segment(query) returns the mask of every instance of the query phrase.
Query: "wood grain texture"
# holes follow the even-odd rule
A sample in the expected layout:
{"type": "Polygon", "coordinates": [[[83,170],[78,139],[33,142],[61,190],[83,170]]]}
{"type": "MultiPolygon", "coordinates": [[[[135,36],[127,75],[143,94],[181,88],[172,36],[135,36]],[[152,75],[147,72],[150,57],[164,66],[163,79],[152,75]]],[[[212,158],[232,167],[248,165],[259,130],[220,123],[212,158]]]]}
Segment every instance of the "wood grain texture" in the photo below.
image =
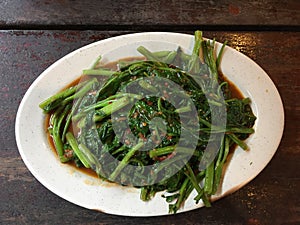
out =
{"type": "MultiPolygon", "coordinates": [[[[299,96],[300,86],[298,77],[300,73],[299,61],[300,47],[300,35],[296,32],[210,32],[204,31],[204,36],[210,38],[216,37],[217,40],[222,42],[228,40],[229,45],[254,59],[269,75],[279,90],[284,104],[286,121],[284,134],[277,152],[272,160],[260,175],[240,190],[214,203],[212,208],[203,208],[176,215],[159,217],[143,218],[120,217],[87,210],[72,204],[58,197],[43,187],[30,173],[23,163],[16,146],[14,134],[14,122],[18,106],[23,96],[33,81],[41,72],[58,59],[77,48],[95,41],[122,34],[129,33],[129,31],[54,31],[0,31],[0,96],[1,100],[0,109],[0,200],[0,224],[87,224],[91,225],[102,224],[164,224],[272,224],[300,224],[300,172],[299,168],[300,148],[300,136],[299,117],[300,113],[299,96]]],[[[61,1],[62,4],[69,1],[61,1]]]]}
{"type": "Polygon", "coordinates": [[[258,25],[281,26],[300,25],[300,2],[297,0],[279,1],[265,0],[256,0],[250,1],[242,0],[238,1],[226,0],[182,0],[184,1],[172,0],[163,1],[157,0],[122,0],[116,1],[106,0],[100,1],[96,0],[84,1],[60,0],[27,1],[13,0],[2,0],[0,3],[0,24],[1,28],[10,27],[54,26],[68,25],[74,27],[80,27],[85,26],[99,29],[106,28],[112,30],[112,26],[126,26],[132,29],[136,26],[148,26],[156,29],[161,26],[171,25],[182,26],[205,26],[220,25],[221,30],[222,26],[235,25],[258,25]]]}

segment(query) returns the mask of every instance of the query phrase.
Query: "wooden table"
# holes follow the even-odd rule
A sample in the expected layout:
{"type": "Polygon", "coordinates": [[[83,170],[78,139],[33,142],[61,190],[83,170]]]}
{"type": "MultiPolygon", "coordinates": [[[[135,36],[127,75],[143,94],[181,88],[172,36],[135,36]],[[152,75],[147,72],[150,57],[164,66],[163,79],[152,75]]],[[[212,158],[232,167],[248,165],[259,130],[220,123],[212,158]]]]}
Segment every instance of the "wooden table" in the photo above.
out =
{"type": "Polygon", "coordinates": [[[1,98],[0,111],[0,191],[0,224],[136,224],[300,224],[300,132],[299,75],[300,37],[299,33],[300,15],[300,2],[296,0],[282,1],[261,0],[251,1],[233,1],[227,0],[213,1],[160,1],[156,0],[106,1],[95,1],[48,0],[34,1],[1,0],[0,5],[0,94],[1,98]],[[273,159],[261,173],[247,185],[236,192],[214,203],[212,208],[202,208],[177,215],[146,218],[122,217],[89,210],[79,207],[60,198],[49,191],[34,178],[24,164],[20,156],[15,142],[14,127],[15,117],[20,101],[31,84],[48,66],[66,54],[89,43],[122,34],[146,31],[163,31],[191,33],[197,29],[204,30],[204,37],[213,38],[221,42],[227,40],[229,45],[253,59],[268,73],[280,92],[285,110],[285,131],[280,145],[273,159]]]}

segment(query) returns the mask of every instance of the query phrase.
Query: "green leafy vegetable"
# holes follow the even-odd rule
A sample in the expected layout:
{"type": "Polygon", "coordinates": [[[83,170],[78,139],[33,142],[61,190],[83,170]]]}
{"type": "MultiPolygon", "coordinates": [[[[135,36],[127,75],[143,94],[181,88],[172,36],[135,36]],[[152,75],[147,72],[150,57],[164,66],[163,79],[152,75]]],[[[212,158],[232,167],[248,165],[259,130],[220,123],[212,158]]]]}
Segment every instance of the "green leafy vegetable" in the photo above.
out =
{"type": "Polygon", "coordinates": [[[246,150],[248,147],[244,141],[254,131],[253,127],[256,118],[252,112],[249,98],[231,98],[229,85],[220,74],[219,70],[224,44],[217,56],[214,41],[204,40],[200,31],[196,31],[194,47],[191,55],[184,53],[180,47],[174,51],[166,51],[152,52],[141,45],[137,50],[145,56],[146,60],[138,60],[130,62],[120,62],[119,70],[115,71],[98,66],[101,57],[97,58],[92,67],[83,71],[85,81],[72,86],[48,98],[39,105],[44,112],[51,115],[49,130],[54,142],[57,153],[61,162],[75,161],[79,165],[92,169],[102,178],[125,185],[133,185],[141,189],[141,199],[148,202],[157,192],[164,191],[163,196],[169,204],[169,213],[176,213],[195,189],[196,195],[194,199],[197,204],[201,200],[207,207],[211,206],[210,197],[217,192],[225,164],[231,147],[237,145],[246,150]],[[217,116],[217,120],[222,117],[224,107],[226,116],[224,127],[214,123],[213,117],[217,116]],[[217,153],[211,159],[205,154],[212,149],[217,153]],[[157,84],[151,80],[159,79],[172,81],[157,84]],[[193,148],[190,144],[191,138],[198,140],[193,148]],[[201,162],[207,162],[206,167],[202,169],[201,162]],[[172,95],[176,96],[174,102],[170,101],[172,95]],[[183,124],[181,120],[186,120],[187,126],[183,124]],[[196,109],[196,117],[191,113],[196,109]],[[181,107],[176,107],[176,100],[181,107]],[[181,89],[174,88],[177,84],[181,89]],[[197,127],[196,132],[192,127],[197,127]],[[102,82],[104,76],[106,81],[102,82]],[[129,88],[134,84],[134,88],[129,88]]]}

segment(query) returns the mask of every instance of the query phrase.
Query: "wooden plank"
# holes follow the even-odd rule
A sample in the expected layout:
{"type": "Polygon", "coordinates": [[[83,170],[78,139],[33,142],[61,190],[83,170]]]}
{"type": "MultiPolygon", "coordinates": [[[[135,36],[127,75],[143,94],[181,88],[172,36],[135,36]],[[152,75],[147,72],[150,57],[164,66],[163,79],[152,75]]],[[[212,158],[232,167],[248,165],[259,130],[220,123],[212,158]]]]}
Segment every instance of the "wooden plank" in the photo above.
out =
{"type": "Polygon", "coordinates": [[[152,0],[133,0],[129,2],[127,0],[113,1],[108,0],[102,1],[93,0],[87,1],[55,0],[30,1],[8,0],[2,0],[0,3],[0,25],[2,28],[9,27],[17,28],[21,27],[44,26],[63,26],[68,25],[74,28],[85,28],[89,29],[93,28],[102,29],[104,28],[112,30],[112,26],[126,26],[131,29],[135,29],[135,26],[156,28],[167,25],[186,26],[213,26],[218,25],[220,30],[225,26],[237,25],[254,26],[258,25],[263,26],[298,26],[300,23],[300,2],[297,0],[282,1],[262,0],[249,1],[245,0],[236,1],[222,0],[218,1],[214,0],[209,1],[203,0],[192,1],[190,0],[177,1],[171,0],[166,1],[152,0]]]}
{"type": "Polygon", "coordinates": [[[298,199],[300,182],[299,159],[300,155],[299,112],[299,72],[300,37],[298,32],[204,32],[204,36],[221,41],[228,40],[229,45],[249,56],[264,68],[276,85],[282,97],[285,108],[286,126],[285,132],[280,146],[272,161],[260,175],[243,188],[233,194],[214,203],[212,208],[203,208],[185,213],[167,217],[138,218],[120,217],[87,210],[76,206],[58,197],[47,190],[32,176],[23,163],[17,149],[14,137],[14,124],[17,108],[24,94],[35,78],[51,64],[66,54],[86,44],[109,37],[129,33],[125,31],[108,32],[98,31],[0,31],[0,96],[1,100],[0,109],[0,167],[0,224],[138,224],[271,224],[296,224],[300,222],[299,209],[300,203],[298,199]]]}

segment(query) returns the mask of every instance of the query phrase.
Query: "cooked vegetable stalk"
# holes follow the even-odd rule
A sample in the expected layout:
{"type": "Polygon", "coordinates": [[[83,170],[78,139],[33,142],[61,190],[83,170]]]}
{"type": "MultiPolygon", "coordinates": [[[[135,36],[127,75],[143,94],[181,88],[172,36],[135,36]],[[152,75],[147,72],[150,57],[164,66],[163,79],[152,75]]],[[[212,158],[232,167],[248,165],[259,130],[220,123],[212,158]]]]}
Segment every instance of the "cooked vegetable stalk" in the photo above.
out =
{"type": "Polygon", "coordinates": [[[72,148],[76,155],[86,168],[90,168],[90,166],[87,159],[86,158],[86,157],[81,151],[79,148],[77,141],[71,132],[69,132],[66,134],[66,138],[68,142],[72,148]]]}
{"type": "Polygon", "coordinates": [[[143,145],[143,143],[141,142],[139,143],[135,146],[130,149],[130,150],[124,157],[120,163],[113,172],[110,176],[109,179],[110,180],[114,181],[124,167],[128,164],[131,157],[133,157],[133,156],[143,145]]]}
{"type": "Polygon", "coordinates": [[[62,163],[73,159],[78,165],[93,169],[101,178],[125,184],[142,184],[137,186],[141,189],[141,199],[148,202],[157,192],[165,191],[170,213],[176,213],[195,189],[195,203],[202,201],[206,206],[210,206],[210,198],[218,189],[230,147],[236,144],[245,149],[249,148],[243,141],[254,131],[253,126],[256,119],[252,112],[249,98],[241,99],[231,98],[228,84],[219,74],[220,63],[225,44],[216,55],[215,41],[203,40],[201,31],[196,31],[193,50],[191,55],[184,53],[180,47],[175,51],[166,51],[152,52],[142,46],[136,49],[146,57],[145,61],[122,62],[118,71],[113,71],[99,67],[100,56],[90,68],[83,71],[86,81],[73,86],[52,96],[40,104],[45,113],[51,113],[50,132],[54,141],[56,150],[62,163]],[[182,100],[179,109],[167,100],[170,95],[182,97],[183,93],[174,89],[168,93],[169,84],[166,82],[159,86],[143,79],[151,77],[168,79],[180,86],[186,92],[196,108],[198,119],[190,116],[192,109],[191,105],[182,100]],[[216,145],[217,154],[209,164],[207,168],[201,169],[200,164],[209,142],[211,134],[225,133],[220,146],[216,145]],[[212,124],[212,105],[214,110],[221,113],[222,106],[226,108],[227,116],[226,126],[222,127],[212,124]],[[195,149],[189,146],[189,139],[180,137],[183,131],[198,140],[195,149]],[[198,124],[196,132],[181,124],[182,118],[188,118],[189,125],[198,124]],[[126,93],[126,87],[136,81],[135,93],[126,93]],[[109,76],[100,88],[98,80],[100,75],[109,76]],[[120,109],[127,109],[130,105],[129,114],[125,114],[120,109]],[[163,96],[157,96],[160,90],[165,90],[163,96]],[[146,146],[153,146],[146,151],[141,149],[146,146]],[[114,127],[114,123],[119,126],[118,134],[114,127]],[[145,170],[146,166],[152,166],[150,171],[145,170]],[[70,126],[77,127],[73,132],[70,126]],[[158,123],[154,119],[165,122],[158,123]],[[185,157],[190,154],[190,158],[185,157]]]}

